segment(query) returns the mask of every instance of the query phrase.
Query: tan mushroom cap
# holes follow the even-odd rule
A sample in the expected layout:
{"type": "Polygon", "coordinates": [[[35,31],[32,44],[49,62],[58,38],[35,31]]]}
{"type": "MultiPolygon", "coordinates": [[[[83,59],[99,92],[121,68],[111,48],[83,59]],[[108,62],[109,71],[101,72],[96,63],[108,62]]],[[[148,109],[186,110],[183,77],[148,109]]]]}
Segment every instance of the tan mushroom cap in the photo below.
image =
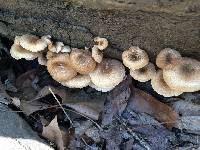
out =
{"type": "Polygon", "coordinates": [[[95,70],[89,74],[93,83],[98,87],[103,88],[112,88],[119,84],[123,79],[125,75],[125,69],[123,65],[120,61],[113,59],[105,59],[99,64],[98,64],[95,70]]]}
{"type": "Polygon", "coordinates": [[[59,54],[49,51],[48,50],[46,56],[47,60],[52,58],[58,55],[59,54]]]}
{"type": "Polygon", "coordinates": [[[97,46],[99,50],[105,50],[103,49],[107,48],[108,44],[108,40],[105,38],[96,37],[95,36],[94,41],[97,42],[97,45],[94,46],[97,46]]]}
{"type": "Polygon", "coordinates": [[[77,75],[77,73],[69,64],[69,55],[67,54],[60,54],[56,55],[56,56],[52,58],[47,61],[47,69],[50,74],[54,80],[58,81],[59,82],[67,81],[73,78],[77,75]]]}
{"type": "Polygon", "coordinates": [[[156,60],[156,64],[159,68],[164,69],[168,69],[172,68],[174,63],[179,59],[181,58],[181,54],[177,51],[170,48],[166,48],[162,50],[161,50],[159,54],[157,56],[156,60]]]}
{"type": "Polygon", "coordinates": [[[92,56],[94,60],[98,63],[100,63],[102,61],[103,57],[103,53],[99,50],[97,46],[94,46],[92,49],[92,56]]]}
{"type": "Polygon", "coordinates": [[[38,36],[26,34],[24,35],[22,35],[20,39],[20,45],[24,48],[32,52],[38,52],[43,50],[47,47],[48,43],[48,41],[43,38],[40,39],[38,36]]]}
{"type": "Polygon", "coordinates": [[[152,79],[151,82],[152,87],[154,90],[155,91],[159,94],[165,96],[163,97],[168,97],[177,96],[183,93],[183,92],[171,89],[165,81],[164,82],[163,75],[163,71],[161,70],[159,70],[152,79]]]}
{"type": "Polygon", "coordinates": [[[165,81],[170,87],[170,88],[185,92],[192,92],[200,90],[200,62],[194,59],[183,57],[184,58],[180,59],[172,69],[164,69],[163,72],[163,77],[165,81]]]}
{"type": "Polygon", "coordinates": [[[92,55],[90,51],[85,50],[81,49],[75,49],[77,48],[73,49],[72,50],[70,54],[70,63],[72,67],[73,68],[78,72],[81,74],[87,74],[91,72],[95,69],[96,65],[96,63],[92,57],[92,55]]]}
{"type": "Polygon", "coordinates": [[[142,82],[146,82],[152,79],[155,74],[156,74],[156,70],[154,64],[149,62],[150,63],[142,68],[134,70],[130,70],[130,74],[134,79],[139,81],[142,82]]]}
{"type": "Polygon", "coordinates": [[[25,49],[19,45],[19,42],[21,38],[20,36],[16,36],[14,42],[14,43],[11,48],[10,51],[11,56],[14,58],[18,60],[23,58],[27,60],[32,60],[38,57],[39,55],[38,53],[34,53],[29,51],[25,49]]]}
{"type": "Polygon", "coordinates": [[[94,83],[90,82],[89,86],[93,88],[98,91],[102,92],[106,92],[111,91],[114,87],[109,88],[105,88],[97,87],[94,83]]]}
{"type": "Polygon", "coordinates": [[[149,61],[149,59],[147,53],[143,50],[138,47],[134,46],[132,47],[131,47],[127,50],[122,53],[122,56],[123,64],[130,69],[133,70],[141,68],[147,65],[149,61]]]}
{"type": "Polygon", "coordinates": [[[89,75],[77,75],[77,76],[70,80],[62,82],[59,82],[64,86],[66,86],[70,88],[82,88],[88,86],[90,84],[91,80],[89,75]]]}

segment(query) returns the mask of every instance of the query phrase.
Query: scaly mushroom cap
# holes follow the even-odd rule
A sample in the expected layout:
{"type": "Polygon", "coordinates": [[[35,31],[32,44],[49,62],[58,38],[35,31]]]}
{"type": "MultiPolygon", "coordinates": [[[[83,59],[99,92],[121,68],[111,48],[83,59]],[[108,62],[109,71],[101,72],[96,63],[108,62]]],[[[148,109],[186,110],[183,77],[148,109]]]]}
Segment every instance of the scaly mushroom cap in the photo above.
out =
{"type": "Polygon", "coordinates": [[[99,50],[97,46],[94,46],[92,49],[92,56],[94,60],[98,63],[100,63],[102,61],[103,57],[103,53],[99,50]]]}
{"type": "Polygon", "coordinates": [[[98,64],[95,70],[89,74],[93,83],[98,87],[103,88],[112,88],[119,84],[123,79],[125,75],[125,69],[121,62],[117,60],[113,59],[105,59],[99,64],[98,64]]]}
{"type": "Polygon", "coordinates": [[[114,87],[109,88],[105,88],[97,87],[94,83],[90,82],[89,86],[93,88],[98,91],[102,92],[106,92],[111,91],[114,87]]]}
{"type": "Polygon", "coordinates": [[[21,59],[23,58],[27,60],[32,60],[38,57],[39,55],[38,53],[34,53],[29,51],[25,49],[19,45],[19,42],[21,38],[20,36],[16,36],[14,42],[14,43],[11,48],[10,51],[11,56],[16,59],[19,60],[17,59],[21,59]]]}
{"type": "Polygon", "coordinates": [[[152,79],[151,82],[152,87],[154,90],[155,91],[159,94],[165,96],[163,97],[168,97],[177,96],[183,93],[183,92],[171,89],[165,81],[164,82],[163,75],[163,71],[161,70],[159,70],[152,79]]]}
{"type": "Polygon", "coordinates": [[[52,58],[47,61],[47,69],[50,74],[54,80],[58,81],[59,82],[67,81],[73,78],[77,75],[77,73],[69,64],[69,55],[67,54],[60,54],[56,55],[56,56],[52,58]]]}
{"type": "Polygon", "coordinates": [[[26,34],[24,35],[22,35],[20,39],[20,44],[23,48],[28,50],[32,52],[38,52],[43,50],[47,47],[48,43],[47,40],[46,40],[43,38],[40,39],[38,36],[26,34]]]}
{"type": "Polygon", "coordinates": [[[94,41],[97,42],[98,45],[94,45],[97,46],[99,50],[105,50],[103,49],[107,48],[108,44],[108,40],[105,38],[96,37],[95,39],[94,37],[94,41]]]}
{"type": "Polygon", "coordinates": [[[200,62],[194,59],[183,57],[184,58],[180,59],[172,69],[164,69],[163,72],[163,77],[165,81],[170,87],[170,88],[185,92],[192,92],[200,90],[200,62]]]}
{"type": "Polygon", "coordinates": [[[78,75],[72,79],[68,81],[60,82],[63,86],[66,86],[70,88],[82,88],[88,86],[90,84],[91,80],[89,75],[78,75]]]}
{"type": "Polygon", "coordinates": [[[70,63],[72,67],[73,68],[78,72],[81,74],[87,74],[91,72],[95,69],[96,65],[96,63],[92,57],[92,56],[91,52],[87,51],[88,50],[78,49],[72,49],[71,53],[70,54],[70,63]]]}
{"type": "Polygon", "coordinates": [[[164,69],[168,69],[172,68],[174,63],[179,59],[181,58],[181,54],[177,51],[170,48],[166,48],[162,50],[161,50],[159,54],[157,56],[156,60],[156,64],[159,68],[164,69]]]}
{"type": "Polygon", "coordinates": [[[142,82],[146,82],[150,80],[151,78],[152,80],[152,77],[156,74],[156,70],[154,64],[149,62],[150,63],[142,68],[134,70],[130,70],[130,74],[134,79],[139,81],[142,82]]]}
{"type": "Polygon", "coordinates": [[[139,69],[147,65],[149,61],[149,59],[147,53],[143,50],[138,47],[134,46],[132,47],[131,47],[127,50],[122,53],[122,56],[123,64],[127,67],[132,70],[139,69]]]}

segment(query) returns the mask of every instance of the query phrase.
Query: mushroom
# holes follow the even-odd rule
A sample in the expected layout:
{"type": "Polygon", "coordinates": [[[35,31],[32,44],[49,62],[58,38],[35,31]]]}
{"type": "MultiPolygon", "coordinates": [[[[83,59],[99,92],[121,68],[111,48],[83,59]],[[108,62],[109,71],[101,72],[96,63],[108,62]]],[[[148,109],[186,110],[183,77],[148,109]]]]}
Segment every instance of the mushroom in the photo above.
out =
{"type": "Polygon", "coordinates": [[[38,53],[34,53],[25,49],[19,45],[21,37],[20,36],[16,36],[14,42],[14,43],[11,48],[10,51],[11,56],[16,59],[19,60],[17,59],[21,59],[23,58],[27,60],[32,60],[38,57],[39,55],[38,53]]]}
{"type": "Polygon", "coordinates": [[[95,69],[96,65],[96,63],[92,57],[92,56],[91,52],[86,50],[74,48],[74,50],[73,48],[70,54],[70,63],[73,69],[74,68],[78,73],[83,74],[87,74],[91,72],[95,69]]]}
{"type": "Polygon", "coordinates": [[[41,65],[47,66],[47,58],[43,55],[45,54],[40,54],[38,57],[38,63],[41,65]]]}
{"type": "Polygon", "coordinates": [[[51,58],[47,61],[47,69],[50,74],[54,80],[58,81],[59,82],[67,81],[73,78],[77,75],[77,73],[70,65],[69,58],[69,54],[57,54],[55,57],[51,58]]]}
{"type": "Polygon", "coordinates": [[[90,84],[91,80],[89,75],[77,75],[77,76],[70,80],[62,82],[59,82],[64,86],[66,86],[70,88],[82,88],[88,86],[90,84]]]}
{"type": "Polygon", "coordinates": [[[47,52],[46,56],[47,60],[52,58],[56,56],[57,54],[58,56],[58,54],[51,51],[47,51],[47,52]]]}
{"type": "Polygon", "coordinates": [[[56,42],[54,46],[52,42],[48,45],[49,52],[50,51],[55,53],[59,53],[61,51],[64,46],[63,42],[56,42]]]}
{"type": "Polygon", "coordinates": [[[100,63],[102,61],[103,57],[103,53],[99,50],[97,46],[94,46],[92,49],[92,56],[94,60],[98,63],[100,63]]]}
{"type": "Polygon", "coordinates": [[[90,82],[89,86],[93,88],[98,91],[102,92],[106,92],[111,91],[114,87],[109,88],[105,88],[97,87],[94,83],[90,82]]]}
{"type": "Polygon", "coordinates": [[[109,89],[113,88],[120,83],[123,79],[125,75],[125,69],[121,62],[117,60],[113,59],[107,59],[109,58],[105,59],[99,64],[97,66],[95,70],[89,74],[93,83],[98,87],[101,88],[107,88],[105,89],[111,88],[109,89]]]}
{"type": "Polygon", "coordinates": [[[94,46],[97,46],[99,50],[104,50],[108,45],[108,40],[105,38],[96,37],[95,36],[94,41],[97,42],[97,45],[94,46]]]}
{"type": "Polygon", "coordinates": [[[163,72],[162,70],[158,70],[154,77],[152,78],[151,83],[152,87],[154,90],[155,91],[159,94],[164,96],[165,97],[177,96],[183,93],[183,92],[171,89],[168,85],[163,78],[163,72]]]}
{"type": "Polygon", "coordinates": [[[149,62],[150,63],[142,68],[134,70],[130,70],[130,74],[134,79],[139,81],[141,82],[145,82],[150,80],[155,75],[156,71],[154,64],[149,62]]]}
{"type": "Polygon", "coordinates": [[[134,46],[132,47],[131,47],[127,50],[125,50],[122,54],[122,56],[123,64],[127,67],[132,70],[139,69],[147,65],[149,61],[149,59],[147,53],[143,50],[138,47],[134,46]]]}
{"type": "Polygon", "coordinates": [[[159,68],[164,69],[168,69],[172,68],[174,63],[179,59],[181,58],[181,54],[177,51],[173,49],[169,48],[164,48],[166,49],[161,50],[159,54],[157,56],[156,60],[156,64],[159,68]]]}
{"type": "Polygon", "coordinates": [[[47,39],[48,36],[43,36],[45,37],[39,38],[38,36],[27,34],[23,35],[22,35],[20,39],[20,44],[23,48],[28,50],[32,52],[38,52],[44,50],[47,46],[49,42],[47,39]]]}
{"type": "Polygon", "coordinates": [[[200,62],[194,59],[184,57],[178,61],[177,62],[172,69],[164,69],[163,72],[163,77],[166,83],[168,84],[170,88],[185,92],[192,92],[200,90],[200,62]]]}

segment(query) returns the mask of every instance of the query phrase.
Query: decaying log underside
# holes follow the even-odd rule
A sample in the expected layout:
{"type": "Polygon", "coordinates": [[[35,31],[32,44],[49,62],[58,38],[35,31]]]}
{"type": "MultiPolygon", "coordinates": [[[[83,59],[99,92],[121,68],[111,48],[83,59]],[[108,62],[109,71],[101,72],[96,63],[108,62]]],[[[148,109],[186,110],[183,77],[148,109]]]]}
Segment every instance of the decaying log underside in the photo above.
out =
{"type": "Polygon", "coordinates": [[[30,33],[38,35],[43,35],[50,34],[55,40],[59,40],[73,47],[90,47],[93,43],[93,38],[96,36],[100,36],[108,38],[111,45],[105,53],[109,56],[120,59],[122,51],[133,45],[139,46],[147,51],[152,60],[154,60],[156,55],[162,48],[169,47],[179,50],[183,56],[189,56],[200,60],[200,0],[135,0],[0,0],[0,35],[12,39],[17,35],[20,35],[26,33],[30,33]]]}

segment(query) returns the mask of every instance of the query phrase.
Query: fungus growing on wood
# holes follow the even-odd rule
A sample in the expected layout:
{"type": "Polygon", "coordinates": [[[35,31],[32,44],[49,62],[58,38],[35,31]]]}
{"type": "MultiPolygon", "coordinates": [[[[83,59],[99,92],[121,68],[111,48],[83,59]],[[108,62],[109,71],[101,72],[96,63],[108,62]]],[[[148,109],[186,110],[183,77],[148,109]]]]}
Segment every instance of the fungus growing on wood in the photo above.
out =
{"type": "Polygon", "coordinates": [[[90,74],[91,79],[94,84],[98,87],[103,88],[113,88],[120,83],[123,79],[125,75],[125,69],[121,62],[117,60],[113,59],[107,59],[109,58],[105,59],[101,62],[101,63],[97,65],[96,69],[92,72],[90,74]]]}
{"type": "Polygon", "coordinates": [[[92,49],[92,56],[94,60],[98,63],[100,63],[102,61],[103,57],[103,53],[99,50],[97,46],[94,46],[92,49]]]}
{"type": "Polygon", "coordinates": [[[55,80],[59,82],[67,81],[73,78],[77,75],[77,73],[70,65],[69,58],[69,54],[60,54],[56,55],[56,56],[52,58],[47,61],[47,69],[50,74],[54,80],[55,80]]]}
{"type": "Polygon", "coordinates": [[[94,41],[97,42],[97,45],[94,46],[97,46],[99,50],[105,50],[103,49],[107,48],[108,44],[108,40],[105,38],[96,37],[95,36],[94,41]]]}
{"type": "Polygon", "coordinates": [[[92,56],[91,52],[86,50],[80,49],[75,48],[74,50],[73,48],[70,54],[70,64],[74,70],[76,70],[78,73],[83,74],[87,74],[91,72],[95,69],[96,65],[96,63],[92,57],[92,56]]]}
{"type": "Polygon", "coordinates": [[[157,56],[156,60],[156,64],[159,68],[164,69],[168,69],[172,68],[174,63],[179,59],[181,58],[181,54],[177,51],[170,48],[166,48],[162,50],[161,50],[159,54],[157,56]]]}
{"type": "Polygon", "coordinates": [[[156,71],[154,64],[149,62],[150,63],[142,68],[134,70],[130,70],[130,74],[134,79],[139,81],[142,82],[146,82],[152,79],[153,76],[155,75],[156,71]]]}
{"type": "Polygon", "coordinates": [[[200,62],[194,59],[184,57],[178,61],[174,66],[172,69],[164,69],[163,72],[163,77],[165,81],[169,86],[170,88],[185,92],[192,92],[200,90],[200,62]]]}
{"type": "Polygon", "coordinates": [[[147,65],[149,61],[149,59],[147,53],[143,50],[138,47],[134,46],[132,47],[131,47],[127,50],[122,53],[122,56],[123,64],[127,67],[132,70],[139,69],[147,65]]]}
{"type": "Polygon", "coordinates": [[[183,93],[183,92],[171,89],[168,85],[163,78],[163,72],[162,70],[158,70],[154,77],[152,78],[151,83],[152,87],[154,90],[155,91],[159,94],[164,96],[165,97],[177,96],[183,93]]]}

